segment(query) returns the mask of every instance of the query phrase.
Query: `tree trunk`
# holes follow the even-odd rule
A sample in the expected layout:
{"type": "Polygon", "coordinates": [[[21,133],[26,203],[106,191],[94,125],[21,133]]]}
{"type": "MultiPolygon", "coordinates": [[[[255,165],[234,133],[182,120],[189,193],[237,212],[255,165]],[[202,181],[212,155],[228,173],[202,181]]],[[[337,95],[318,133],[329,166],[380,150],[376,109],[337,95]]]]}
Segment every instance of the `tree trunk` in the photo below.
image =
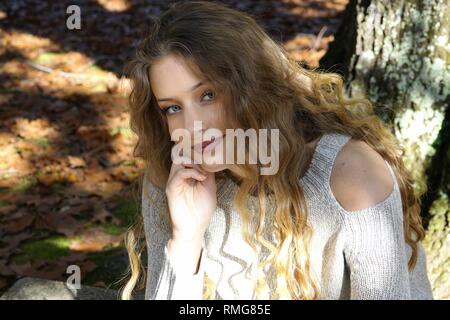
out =
{"type": "Polygon", "coordinates": [[[450,4],[444,0],[420,0],[390,1],[350,0],[342,23],[327,53],[320,61],[321,69],[340,73],[346,78],[346,92],[349,97],[368,97],[373,103],[377,112],[384,121],[394,125],[394,132],[405,148],[404,160],[407,168],[412,172],[416,182],[414,186],[416,191],[420,192],[429,188],[423,199],[422,214],[427,233],[423,243],[427,251],[428,269],[435,299],[450,298],[450,157],[450,89],[449,28],[450,4]]]}

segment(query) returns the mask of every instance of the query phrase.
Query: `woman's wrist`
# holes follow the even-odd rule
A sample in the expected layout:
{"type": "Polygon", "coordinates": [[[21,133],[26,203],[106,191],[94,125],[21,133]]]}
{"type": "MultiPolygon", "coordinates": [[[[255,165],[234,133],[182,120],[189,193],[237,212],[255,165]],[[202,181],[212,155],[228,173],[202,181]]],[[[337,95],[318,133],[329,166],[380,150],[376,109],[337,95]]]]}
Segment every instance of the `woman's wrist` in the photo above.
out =
{"type": "Polygon", "coordinates": [[[203,247],[203,238],[188,239],[180,238],[171,238],[168,242],[167,247],[169,256],[173,266],[177,273],[193,275],[197,274],[200,263],[200,259],[203,247]]]}
{"type": "Polygon", "coordinates": [[[172,242],[176,242],[182,244],[190,245],[192,246],[200,244],[201,245],[203,241],[204,235],[204,233],[200,232],[194,235],[190,236],[183,235],[173,231],[172,233],[172,237],[171,238],[172,242]]]}

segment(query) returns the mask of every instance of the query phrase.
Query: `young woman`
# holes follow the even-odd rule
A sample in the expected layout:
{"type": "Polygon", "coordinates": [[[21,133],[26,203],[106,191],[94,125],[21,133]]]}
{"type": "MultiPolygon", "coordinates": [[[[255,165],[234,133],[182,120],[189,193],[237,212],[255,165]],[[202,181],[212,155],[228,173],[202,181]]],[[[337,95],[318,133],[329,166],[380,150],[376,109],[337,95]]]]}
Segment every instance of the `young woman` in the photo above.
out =
{"type": "Polygon", "coordinates": [[[343,79],[337,74],[306,70],[290,59],[281,46],[272,40],[250,16],[215,2],[190,1],[176,3],[157,20],[138,48],[136,58],[127,66],[133,87],[130,97],[131,126],[138,136],[137,153],[145,162],[142,190],[142,214],[134,229],[127,234],[126,243],[130,258],[131,276],[122,292],[122,299],[129,299],[137,283],[145,284],[145,299],[433,299],[426,269],[426,257],[421,243],[424,233],[419,214],[420,198],[413,193],[412,181],[401,160],[401,148],[388,127],[384,126],[374,113],[368,99],[345,99],[343,91],[343,79]],[[272,174],[261,174],[262,163],[225,162],[218,151],[250,153],[230,147],[226,129],[278,130],[277,148],[278,170],[272,174]],[[173,154],[184,159],[184,163],[175,162],[172,151],[181,145],[181,139],[172,141],[175,132],[180,129],[190,133],[194,147],[183,147],[173,154]],[[217,135],[196,142],[194,136],[216,128],[217,135]],[[141,252],[147,252],[147,273],[141,263],[141,252]],[[201,164],[193,160],[196,153],[204,156],[201,164]],[[201,130],[194,125],[196,121],[202,124],[201,130]],[[223,160],[215,163],[205,160],[223,160]]]}

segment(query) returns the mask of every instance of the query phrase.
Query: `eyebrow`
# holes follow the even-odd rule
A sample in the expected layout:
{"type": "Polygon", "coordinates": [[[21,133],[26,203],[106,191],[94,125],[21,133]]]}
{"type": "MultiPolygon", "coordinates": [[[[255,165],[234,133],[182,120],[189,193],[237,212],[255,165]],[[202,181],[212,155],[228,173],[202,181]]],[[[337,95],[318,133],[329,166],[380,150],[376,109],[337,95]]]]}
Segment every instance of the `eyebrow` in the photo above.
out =
{"type": "MultiPolygon", "coordinates": [[[[192,88],[186,92],[191,92],[195,90],[197,88],[205,83],[205,81],[203,80],[193,86],[194,87],[190,87],[192,88]]],[[[157,99],[158,102],[165,101],[170,101],[172,100],[173,102],[173,98],[160,98],[162,99],[157,99]]]]}

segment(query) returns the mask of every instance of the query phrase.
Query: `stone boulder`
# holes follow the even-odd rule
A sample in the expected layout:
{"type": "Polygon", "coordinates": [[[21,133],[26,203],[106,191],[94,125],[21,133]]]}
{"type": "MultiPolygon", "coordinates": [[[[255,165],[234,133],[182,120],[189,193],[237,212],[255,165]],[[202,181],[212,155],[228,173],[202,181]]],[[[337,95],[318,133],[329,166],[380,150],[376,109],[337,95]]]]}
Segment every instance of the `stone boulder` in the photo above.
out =
{"type": "MultiPolygon", "coordinates": [[[[0,297],[0,300],[120,300],[119,291],[82,285],[80,289],[70,289],[65,282],[36,278],[26,277],[19,280],[0,297]]],[[[135,300],[144,300],[144,292],[135,293],[135,300]]]]}

